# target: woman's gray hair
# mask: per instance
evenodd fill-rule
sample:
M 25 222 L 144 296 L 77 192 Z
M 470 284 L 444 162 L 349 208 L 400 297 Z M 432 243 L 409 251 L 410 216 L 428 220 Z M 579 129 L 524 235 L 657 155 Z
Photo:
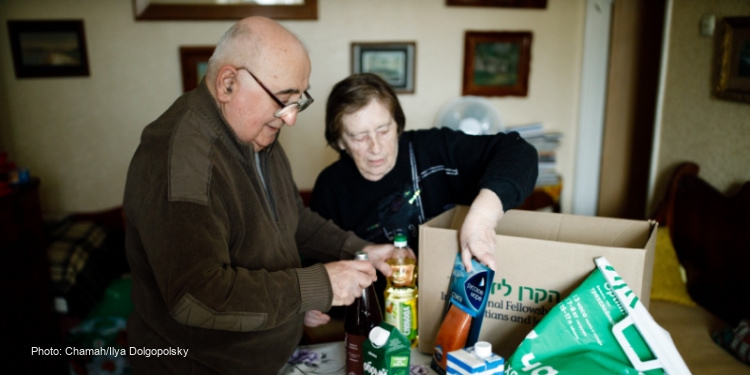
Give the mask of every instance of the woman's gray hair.
M 397 133 L 400 137 L 405 127 L 405 116 L 397 96 L 389 84 L 377 75 L 370 73 L 362 73 L 349 76 L 335 84 L 327 100 L 325 118 L 325 137 L 329 146 L 339 152 L 342 157 L 346 152 L 337 146 L 343 130 L 343 124 L 342 119 L 345 115 L 354 113 L 369 104 L 372 99 L 377 100 L 388 109 L 397 125 Z

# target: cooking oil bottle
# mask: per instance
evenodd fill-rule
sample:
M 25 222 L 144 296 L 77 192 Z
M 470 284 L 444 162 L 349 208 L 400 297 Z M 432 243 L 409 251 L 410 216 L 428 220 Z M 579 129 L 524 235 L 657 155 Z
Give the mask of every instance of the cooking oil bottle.
M 410 340 L 412 347 L 416 347 L 418 339 L 417 302 L 418 297 L 416 260 L 408 256 L 409 250 L 405 233 L 397 233 L 394 239 L 395 250 L 390 258 L 385 261 L 391 266 L 393 273 L 387 280 L 387 284 L 384 295 L 385 299 L 385 321 L 399 329 L 402 334 Z

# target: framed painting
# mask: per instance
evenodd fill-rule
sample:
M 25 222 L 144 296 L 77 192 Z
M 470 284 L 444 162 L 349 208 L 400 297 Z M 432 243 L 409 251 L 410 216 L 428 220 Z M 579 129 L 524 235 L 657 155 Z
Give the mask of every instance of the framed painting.
M 139 21 L 164 20 L 238 20 L 250 16 L 257 15 L 279 20 L 316 20 L 318 16 L 317 0 L 269 0 L 249 2 L 206 0 L 132 0 L 135 19 Z
M 186 92 L 196 88 L 205 75 L 209 59 L 213 53 L 215 46 L 183 46 L 179 48 L 183 87 L 183 91 Z
M 83 21 L 79 20 L 9 20 L 7 23 L 16 78 L 90 76 Z
M 718 64 L 717 69 L 717 83 L 715 89 L 715 94 L 718 98 L 738 102 L 750 103 L 750 17 L 729 17 L 722 20 L 717 49 L 718 54 L 717 58 Z
M 363 73 L 371 73 L 376 74 L 385 80 L 393 88 L 396 93 L 415 93 L 415 72 L 416 42 L 356 43 L 351 44 L 352 62 L 352 74 Z
M 473 6 L 496 7 L 521 8 L 534 8 L 543 9 L 547 7 L 547 0 L 446 0 L 446 5 L 451 6 Z
M 463 83 L 462 95 L 491 96 L 527 96 L 530 70 L 532 32 L 487 32 L 467 31 L 465 35 Z

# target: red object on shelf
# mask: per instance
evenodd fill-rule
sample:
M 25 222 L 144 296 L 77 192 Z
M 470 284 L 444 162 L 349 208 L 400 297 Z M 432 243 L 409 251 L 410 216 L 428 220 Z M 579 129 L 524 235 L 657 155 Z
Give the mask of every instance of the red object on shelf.
M 10 181 L 10 173 L 16 169 L 16 164 L 13 162 L 8 160 L 7 152 L 3 151 L 0 151 L 0 196 L 6 195 L 7 193 L 5 184 Z
M 13 190 L 10 187 L 7 182 L 0 181 L 0 197 L 10 194 Z

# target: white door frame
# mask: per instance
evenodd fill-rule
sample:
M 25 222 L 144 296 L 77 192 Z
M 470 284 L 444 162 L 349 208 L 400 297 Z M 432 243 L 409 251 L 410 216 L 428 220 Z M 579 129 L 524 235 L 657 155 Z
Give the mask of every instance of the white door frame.
M 659 156 L 661 140 L 661 136 L 665 90 L 670 41 L 670 33 L 673 4 L 673 0 L 666 0 L 666 6 L 662 39 L 662 44 L 657 103 L 654 125 L 652 149 L 646 205 L 645 212 L 649 212 L 649 205 L 654 198 L 655 186 L 657 179 Z
M 613 0 L 587 0 L 585 22 L 580 104 L 579 123 L 576 144 L 576 158 L 573 187 L 572 210 L 573 214 L 593 216 L 597 215 L 605 111 L 610 40 L 610 29 Z

